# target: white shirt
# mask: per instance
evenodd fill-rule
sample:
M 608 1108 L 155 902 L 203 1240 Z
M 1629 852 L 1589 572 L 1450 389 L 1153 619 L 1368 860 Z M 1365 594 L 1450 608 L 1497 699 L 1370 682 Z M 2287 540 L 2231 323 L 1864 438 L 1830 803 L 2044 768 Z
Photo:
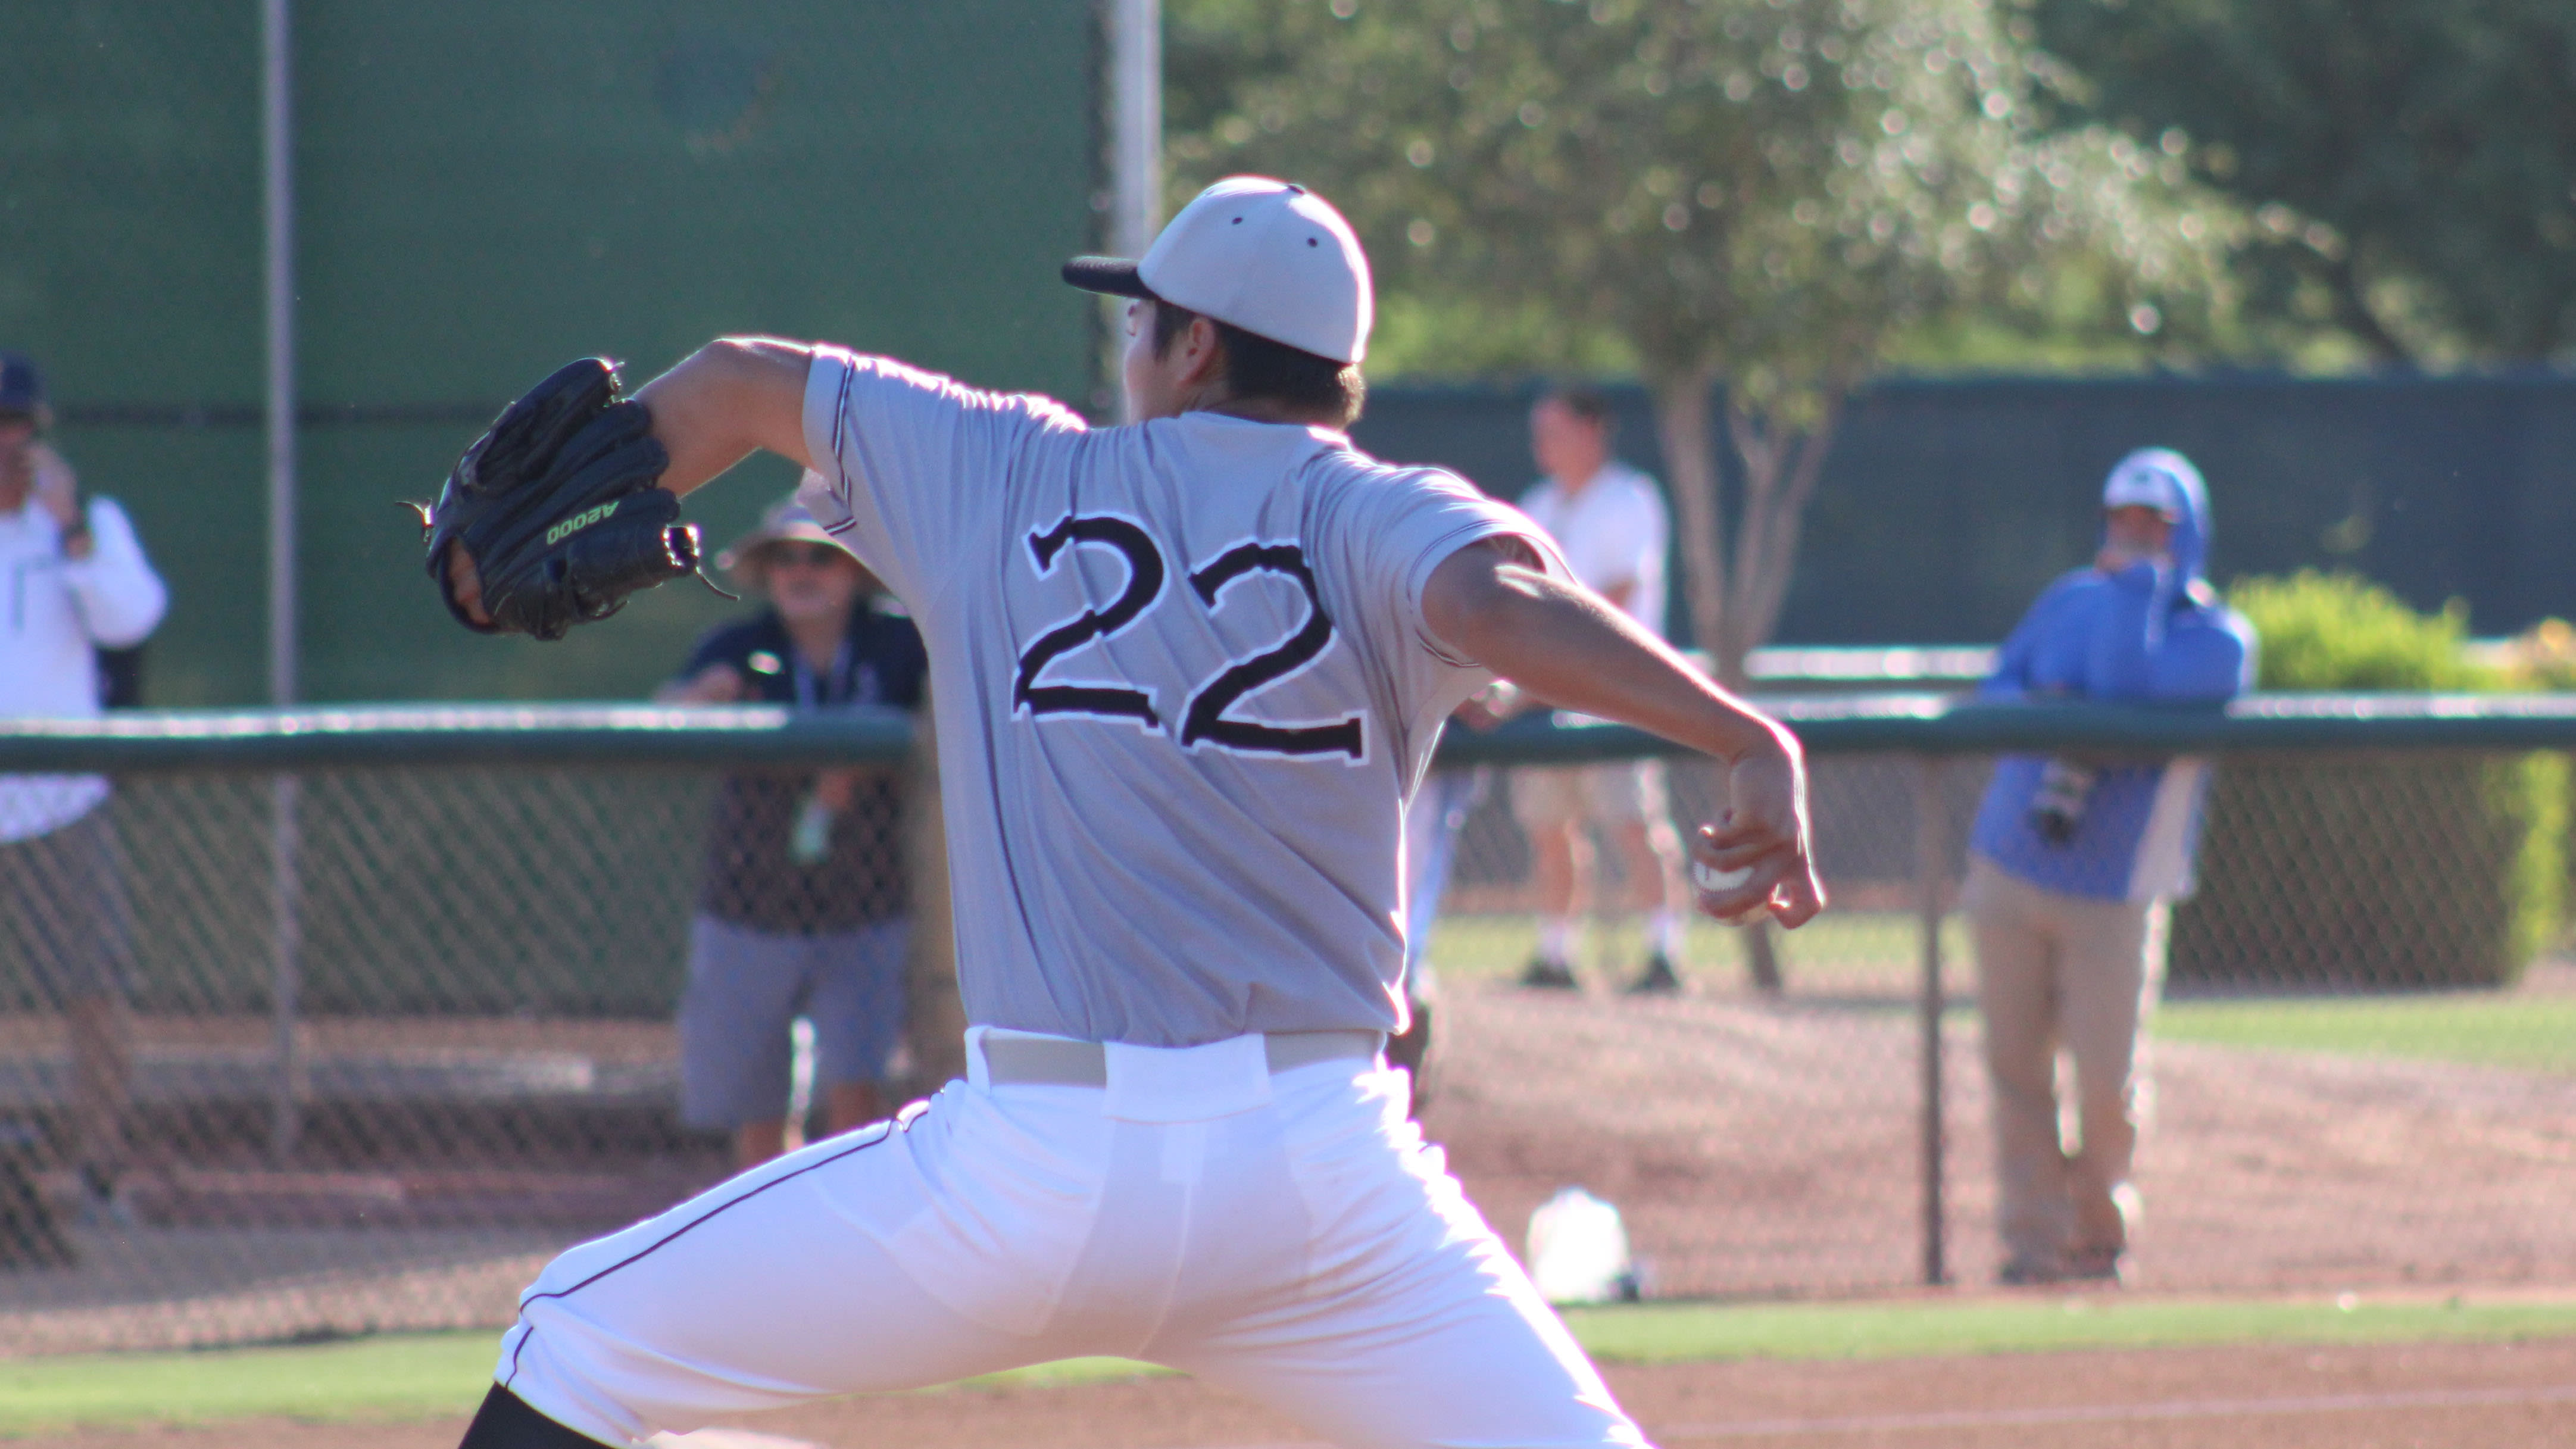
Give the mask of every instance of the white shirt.
M 93 496 L 85 512 L 95 547 L 87 559 L 72 561 L 62 554 L 59 526 L 52 515 L 31 499 L 16 513 L 0 515 L 0 717 L 96 717 L 101 711 L 95 647 L 129 647 L 147 637 L 166 609 L 166 589 L 149 564 L 126 514 L 112 499 Z M 0 775 L 0 843 L 34 838 L 69 824 L 97 806 L 109 793 L 106 779 L 93 775 Z
M 1571 497 L 1558 479 L 1543 479 L 1520 500 L 1520 508 L 1557 541 L 1577 582 L 1604 594 L 1624 583 L 1633 584 L 1622 606 L 1631 617 L 1660 639 L 1666 634 L 1668 512 L 1653 478 L 1622 462 L 1612 459 Z
M 1446 472 L 1380 464 L 1328 429 L 1247 421 L 1207 412 L 1098 431 L 1047 399 L 986 393 L 889 360 L 821 350 L 811 368 L 803 424 L 817 478 L 801 494 L 818 519 L 910 605 L 931 658 L 962 995 L 969 1023 L 1145 1046 L 1191 1046 L 1251 1032 L 1401 1028 L 1404 953 L 1403 814 L 1448 714 L 1491 675 L 1452 656 L 1426 632 L 1420 602 L 1429 573 L 1460 546 L 1501 533 L 1528 539 L 1552 568 L 1563 568 L 1530 520 Z

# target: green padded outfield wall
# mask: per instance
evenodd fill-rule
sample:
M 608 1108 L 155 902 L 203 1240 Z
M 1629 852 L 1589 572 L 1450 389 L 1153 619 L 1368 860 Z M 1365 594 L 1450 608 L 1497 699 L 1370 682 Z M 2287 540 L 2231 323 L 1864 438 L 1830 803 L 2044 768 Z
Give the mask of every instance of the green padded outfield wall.
M 606 351 L 638 381 L 717 332 L 756 330 L 845 341 L 988 384 L 1092 402 L 1098 311 L 1055 277 L 1062 258 L 1095 246 L 1100 169 L 1097 12 L 1087 0 L 623 0 L 296 1 L 294 27 L 301 428 L 303 694 L 313 700 L 634 696 L 673 669 L 698 631 L 739 608 L 687 583 L 648 594 L 614 625 L 549 646 L 465 635 L 435 602 L 397 500 L 428 497 L 488 410 L 571 356 Z M 88 487 L 126 501 L 175 596 L 148 656 L 146 701 L 171 706 L 258 702 L 266 688 L 258 23 L 257 0 L 0 0 L 0 344 L 40 356 L 65 417 L 60 440 Z M 718 547 L 794 481 L 790 470 L 751 466 L 691 502 Z

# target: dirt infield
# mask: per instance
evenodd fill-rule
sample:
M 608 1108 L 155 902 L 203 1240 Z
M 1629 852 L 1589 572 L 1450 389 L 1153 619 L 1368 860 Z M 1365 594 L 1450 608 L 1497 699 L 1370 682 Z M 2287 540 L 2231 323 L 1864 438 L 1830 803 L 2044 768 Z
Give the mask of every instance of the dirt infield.
M 2576 1444 L 2576 1339 L 2521 1344 L 2162 1350 L 1844 1362 L 1760 1362 L 1611 1368 L 1613 1388 L 1659 1443 L 1800 1446 L 1878 1445 L 1904 1449 L 2022 1449 L 2035 1439 L 2065 1449 L 2454 1449 L 2529 1449 Z M 750 1419 L 742 1426 L 766 1437 L 842 1449 L 893 1443 L 924 1449 L 1282 1449 L 1311 1442 L 1292 1420 L 1178 1377 L 1076 1387 L 960 1390 L 847 1401 Z M 461 1418 L 394 1426 L 251 1421 L 210 1428 L 60 1435 L 15 1441 L 29 1449 L 312 1449 L 361 1443 L 380 1449 L 444 1449 L 457 1439 Z
M 1917 1026 L 1897 983 L 1844 977 L 1774 1000 L 1734 989 L 1712 968 L 1680 999 L 1531 994 L 1490 977 L 1455 980 L 1438 1007 L 1439 1073 L 1425 1124 L 1490 1220 L 1517 1245 L 1533 1208 L 1558 1188 L 1580 1183 L 1621 1206 L 1652 1294 L 1675 1297 L 1878 1295 L 1923 1281 Z M 2133 1260 L 2137 1286 L 2170 1291 L 2261 1292 L 2576 1283 L 2576 1078 L 2433 1062 L 2166 1044 L 2157 1051 L 2158 1112 L 2138 1164 L 2148 1210 Z M 0 1319 L 0 1353 L 199 1346 L 326 1332 L 403 1331 L 506 1323 L 516 1291 L 555 1248 L 673 1200 L 703 1165 L 680 1160 L 516 1162 L 511 1173 L 419 1169 L 235 1174 L 277 1188 L 256 1199 L 276 1214 L 292 1188 L 297 1215 L 274 1222 L 155 1222 L 111 1241 L 92 1233 L 80 1271 L 11 1273 Z M 1948 1278 L 1974 1288 L 1994 1273 L 1985 1089 L 1974 1017 L 1958 1012 L 1945 1029 Z M 556 1051 L 649 1054 L 646 1033 L 594 1041 L 567 1030 Z M 534 1042 L 497 1038 L 487 1051 L 534 1049 Z M 405 1052 L 455 1049 L 402 1038 Z
M 1918 1025 L 1899 998 L 1878 994 L 1770 999 L 1715 989 L 1677 999 L 1565 998 L 1470 981 L 1441 1003 L 1442 1066 L 1426 1125 L 1491 1221 L 1516 1243 L 1532 1209 L 1556 1188 L 1577 1182 L 1620 1205 L 1655 1291 L 1674 1296 L 1867 1293 L 1922 1281 Z M 2576 1078 L 2432 1062 L 2161 1043 L 2152 1061 L 2156 1103 L 2136 1174 L 2148 1209 L 2135 1244 L 2133 1283 L 2144 1288 L 2232 1291 L 2576 1282 Z M 1995 1263 L 1985 1081 L 1974 1017 L 1955 1013 L 1944 1032 L 1948 1276 L 1965 1285 L 1991 1281 Z

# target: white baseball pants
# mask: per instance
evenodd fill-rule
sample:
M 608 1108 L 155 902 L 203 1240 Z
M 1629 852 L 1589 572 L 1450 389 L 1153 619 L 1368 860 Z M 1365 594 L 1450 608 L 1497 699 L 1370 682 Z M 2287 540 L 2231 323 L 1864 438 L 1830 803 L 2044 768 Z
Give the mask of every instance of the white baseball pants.
M 701 1427 L 720 1417 L 849 1393 L 900 1390 L 1080 1355 L 1117 1355 L 1171 1366 L 1275 1408 L 1346 1449 L 1412 1446 L 1637 1446 L 1645 1439 L 1406 1115 L 1407 1082 L 1380 1063 L 1341 1058 L 1270 1072 L 1258 1035 L 1181 1050 L 1108 1046 L 1108 1087 L 993 1084 L 976 1029 L 969 1033 L 970 1080 L 951 1083 L 917 1115 L 824 1141 L 750 1171 L 650 1221 L 565 1252 L 523 1294 L 521 1317 L 504 1339 L 496 1379 L 544 1415 L 609 1444 Z

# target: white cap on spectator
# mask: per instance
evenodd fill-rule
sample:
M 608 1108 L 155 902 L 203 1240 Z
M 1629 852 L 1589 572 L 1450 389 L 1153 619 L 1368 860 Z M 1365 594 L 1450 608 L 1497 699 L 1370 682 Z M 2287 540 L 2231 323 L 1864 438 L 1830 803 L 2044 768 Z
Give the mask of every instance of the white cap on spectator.
M 2142 450 L 2123 459 L 2106 481 L 2102 503 L 2105 510 L 2133 505 L 2150 508 L 2169 520 L 2180 520 L 2186 509 L 2183 486 L 2164 463 L 2162 450 Z
M 1303 187 L 1253 175 L 1217 181 L 1169 222 L 1141 260 L 1081 256 L 1064 264 L 1064 280 L 1089 291 L 1161 300 L 1293 348 L 1347 364 L 1363 360 L 1374 313 L 1368 260 L 1348 223 L 1331 205 Z

